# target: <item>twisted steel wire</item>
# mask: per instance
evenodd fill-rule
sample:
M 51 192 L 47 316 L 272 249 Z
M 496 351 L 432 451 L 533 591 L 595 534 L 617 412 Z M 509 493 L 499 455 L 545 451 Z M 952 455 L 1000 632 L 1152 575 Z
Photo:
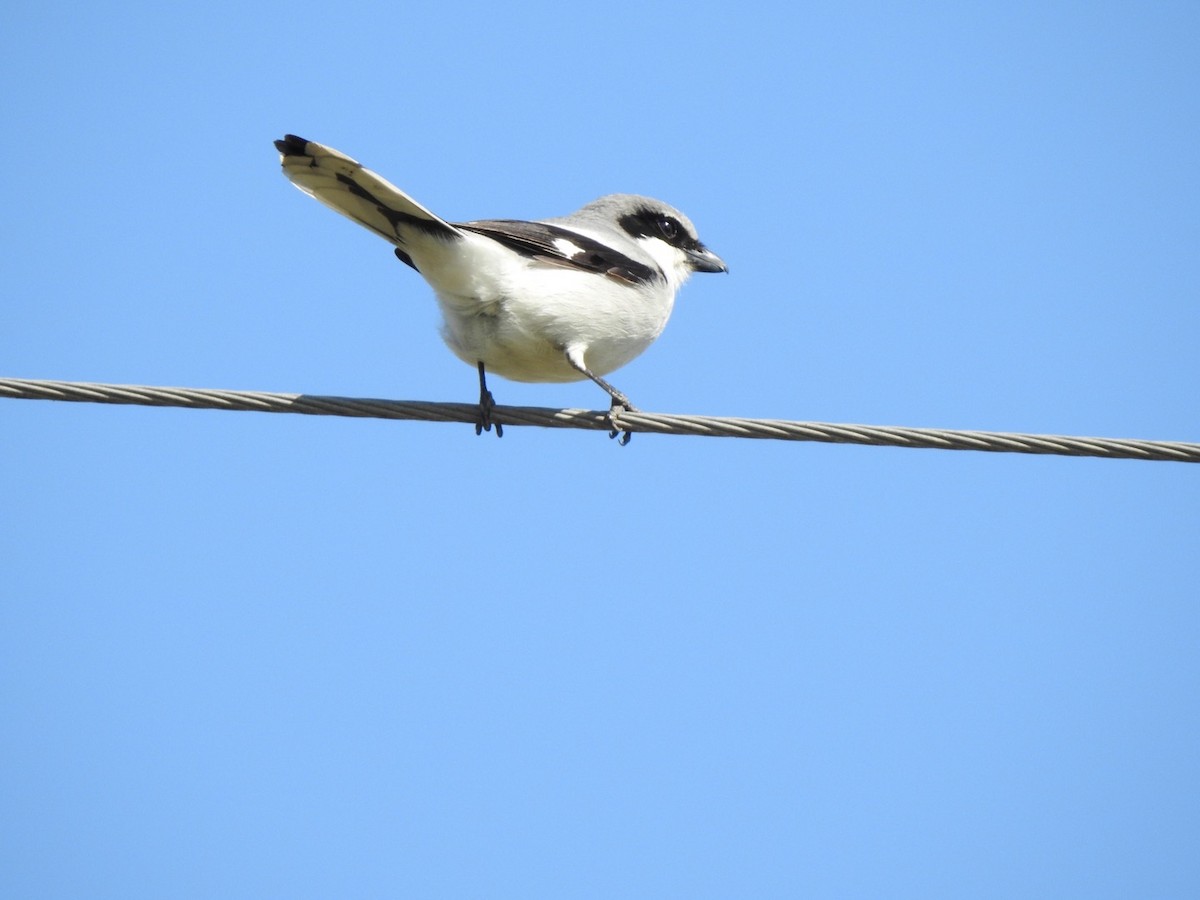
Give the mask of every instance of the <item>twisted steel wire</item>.
M 854 444 L 879 446 L 1188 462 L 1200 462 L 1200 444 L 1183 442 L 867 425 L 624 411 L 609 412 L 532 407 L 495 406 L 491 419 L 505 426 L 525 425 L 610 431 L 614 428 L 634 432 Z M 269 392 L 0 378 L 0 397 L 82 402 L 446 422 L 475 423 L 479 412 L 476 404 L 405 401 Z

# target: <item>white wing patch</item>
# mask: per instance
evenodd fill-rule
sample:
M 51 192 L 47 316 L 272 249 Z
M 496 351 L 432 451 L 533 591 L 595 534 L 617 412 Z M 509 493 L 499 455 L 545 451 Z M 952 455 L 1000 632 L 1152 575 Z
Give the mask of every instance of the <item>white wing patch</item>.
M 566 258 L 571 259 L 583 254 L 584 249 L 568 239 L 561 237 L 553 239 L 553 246 Z

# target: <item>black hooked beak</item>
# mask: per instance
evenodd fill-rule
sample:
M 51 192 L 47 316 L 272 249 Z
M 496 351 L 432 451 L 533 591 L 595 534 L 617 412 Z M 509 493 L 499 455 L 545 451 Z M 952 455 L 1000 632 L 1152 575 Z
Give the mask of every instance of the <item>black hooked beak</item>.
M 721 258 L 701 244 L 693 250 L 686 251 L 687 257 L 693 271 L 700 272 L 729 272 L 728 267 Z

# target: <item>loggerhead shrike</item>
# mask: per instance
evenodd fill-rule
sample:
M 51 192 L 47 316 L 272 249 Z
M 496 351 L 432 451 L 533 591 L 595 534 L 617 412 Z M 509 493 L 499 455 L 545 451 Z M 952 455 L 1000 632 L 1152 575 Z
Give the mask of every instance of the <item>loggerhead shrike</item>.
M 629 400 L 602 377 L 636 358 L 660 335 L 671 313 L 676 293 L 692 272 L 726 272 L 726 264 L 700 242 L 690 219 L 662 201 L 629 194 L 606 195 L 567 216 L 540 221 L 488 220 L 450 224 L 379 176 L 332 148 L 291 135 L 275 142 L 286 177 L 304 192 L 396 245 L 395 256 L 418 272 L 434 288 L 443 316 L 443 340 L 460 359 L 478 368 L 481 406 L 475 433 L 490 429 L 494 400 L 486 385 L 486 371 L 521 382 L 570 382 L 590 378 L 610 395 L 613 408 L 634 409 Z

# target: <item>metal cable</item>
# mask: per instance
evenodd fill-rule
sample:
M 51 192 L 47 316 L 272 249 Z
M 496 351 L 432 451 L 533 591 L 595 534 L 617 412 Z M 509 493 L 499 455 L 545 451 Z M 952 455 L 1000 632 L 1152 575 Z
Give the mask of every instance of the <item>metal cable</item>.
M 578 409 L 496 406 L 491 419 L 507 426 L 530 425 L 545 427 L 603 430 L 619 429 L 635 432 L 859 444 L 866 445 L 1185 462 L 1200 463 L 1200 443 L 862 425 L 621 411 L 613 414 Z M 479 407 L 473 404 L 353 398 L 318 395 L 0 378 L 0 397 L 84 402 L 467 423 L 475 423 Z

